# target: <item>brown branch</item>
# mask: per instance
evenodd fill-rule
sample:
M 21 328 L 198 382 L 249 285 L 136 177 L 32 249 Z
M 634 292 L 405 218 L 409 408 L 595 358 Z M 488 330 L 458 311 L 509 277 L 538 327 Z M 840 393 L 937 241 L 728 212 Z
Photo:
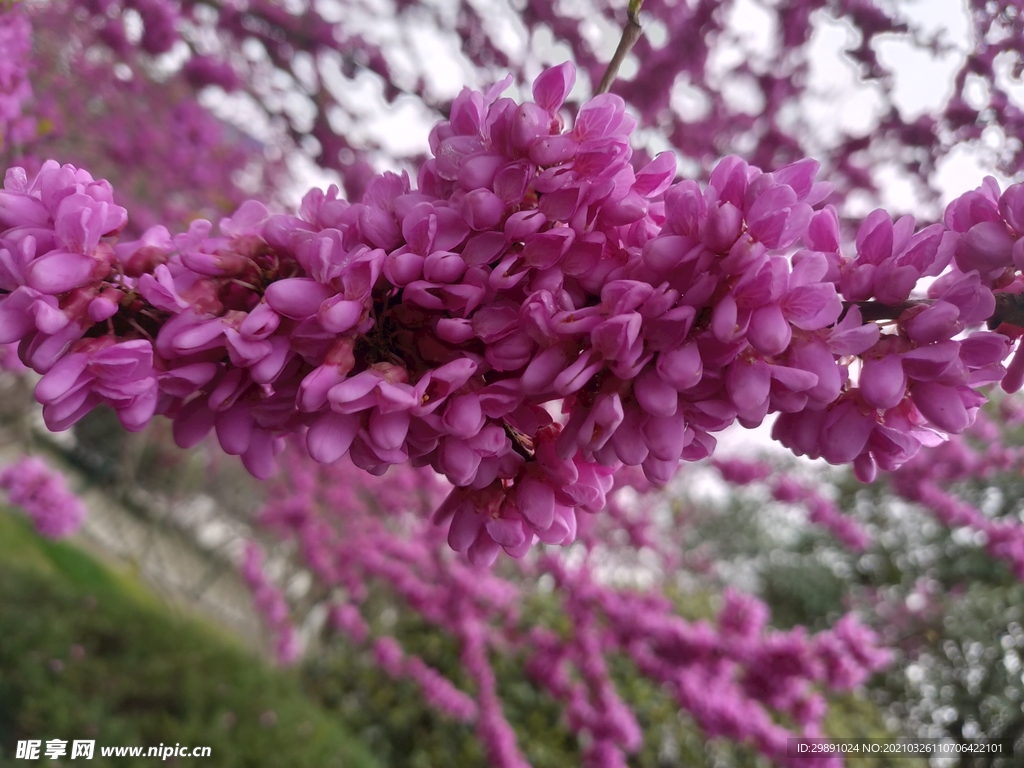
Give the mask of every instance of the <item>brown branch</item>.
M 874 322 L 882 320 L 896 320 L 905 311 L 915 306 L 932 304 L 932 300 L 917 300 L 915 301 L 907 301 L 894 305 L 883 304 L 875 301 L 858 301 L 854 302 L 844 301 L 840 319 L 844 318 L 851 307 L 858 307 L 864 322 Z
M 995 295 L 996 309 L 992 316 L 987 322 L 987 326 L 990 330 L 998 328 L 1002 323 L 1024 329 L 1024 294 L 1004 293 L 999 293 Z
M 532 438 L 504 422 L 504 431 L 511 441 L 513 450 L 524 458 L 528 462 L 534 461 L 535 449 Z
M 608 92 L 617 75 L 619 68 L 642 34 L 642 28 L 639 22 L 639 12 L 644 0 L 630 0 L 627 21 L 615 53 L 610 61 L 596 90 L 596 94 L 602 94 Z
M 929 306 L 935 302 L 931 299 L 922 299 L 918 300 L 910 300 L 893 305 L 884 304 L 874 301 L 844 301 L 841 320 L 853 306 L 858 308 L 865 322 L 873 322 L 887 320 L 897 320 L 907 310 L 917 306 Z M 1024 293 L 996 293 L 995 298 L 995 310 L 986 323 L 988 329 L 993 330 L 1004 324 L 1024 329 Z

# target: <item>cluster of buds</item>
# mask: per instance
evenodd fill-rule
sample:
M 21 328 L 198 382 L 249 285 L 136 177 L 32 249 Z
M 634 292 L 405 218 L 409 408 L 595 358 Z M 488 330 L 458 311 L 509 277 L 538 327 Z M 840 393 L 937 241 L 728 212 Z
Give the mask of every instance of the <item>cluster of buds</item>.
M 87 511 L 83 502 L 68 489 L 64 476 L 39 458 L 26 456 L 0 471 L 0 488 L 6 491 L 9 502 L 24 511 L 29 516 L 39 534 L 51 538 L 62 538 L 76 532 L 83 523 Z
M 254 604 L 264 624 L 273 638 L 274 654 L 279 663 L 288 664 L 296 660 L 301 654 L 301 646 L 295 628 L 291 623 L 288 606 L 283 593 L 268 579 L 264 571 L 264 554 L 260 546 L 252 541 L 246 543 L 240 567 L 240 572 L 254 599 Z
M 538 541 L 563 545 L 575 539 L 578 513 L 600 511 L 619 466 L 638 466 L 653 484 L 667 483 L 681 463 L 710 456 L 717 432 L 736 422 L 749 427 L 778 412 L 774 436 L 796 452 L 854 465 L 862 479 L 902 464 L 925 445 L 967 428 L 984 397 L 975 388 L 1002 379 L 1013 333 L 969 329 L 998 314 L 995 292 L 1009 296 L 1017 285 L 1018 186 L 999 197 L 987 186 L 952 203 L 944 222 L 914 232 L 914 220 L 875 212 L 860 226 L 854 255 L 841 254 L 837 212 L 823 203 L 831 186 L 814 180 L 818 164 L 807 159 L 767 174 L 735 157 L 721 161 L 703 190 L 694 181 L 675 182 L 675 162 L 668 152 L 634 170 L 628 138 L 635 124 L 616 95 L 599 95 L 582 106 L 570 128 L 559 111 L 575 80 L 569 64 L 544 71 L 534 85 L 534 104 L 500 97 L 507 81 L 482 94 L 465 90 L 430 136 L 434 156 L 420 167 L 416 189 L 405 175 L 384 174 L 371 180 L 361 203 L 342 201 L 335 190 L 308 193 L 297 216 L 275 215 L 251 200 L 218 227 L 200 219 L 177 237 L 157 226 L 133 242 L 117 242 L 128 218 L 106 184 L 73 167 L 48 163 L 32 181 L 19 168 L 8 171 L 0 210 L 0 343 L 19 342 L 22 360 L 43 375 L 35 392 L 51 429 L 65 429 L 100 402 L 112 406 L 127 429 L 139 429 L 157 413 L 173 419 L 176 440 L 188 448 L 214 429 L 221 445 L 261 478 L 270 474 L 285 435 L 301 433 L 313 458 L 328 463 L 346 455 L 371 474 L 405 462 L 434 468 L 456 486 L 434 518 L 449 525 L 449 544 L 478 563 L 491 563 L 501 550 L 518 557 Z M 936 274 L 927 300 L 909 300 L 917 280 Z

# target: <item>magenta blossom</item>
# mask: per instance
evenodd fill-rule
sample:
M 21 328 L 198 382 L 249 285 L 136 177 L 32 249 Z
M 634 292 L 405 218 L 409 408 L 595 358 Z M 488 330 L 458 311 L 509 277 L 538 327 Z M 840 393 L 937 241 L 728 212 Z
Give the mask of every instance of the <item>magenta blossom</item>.
M 0 488 L 6 490 L 9 502 L 21 509 L 30 517 L 38 533 L 50 538 L 63 538 L 76 532 L 82 524 L 87 511 L 82 501 L 68 489 L 63 475 L 51 468 L 38 457 L 24 457 L 0 471 Z

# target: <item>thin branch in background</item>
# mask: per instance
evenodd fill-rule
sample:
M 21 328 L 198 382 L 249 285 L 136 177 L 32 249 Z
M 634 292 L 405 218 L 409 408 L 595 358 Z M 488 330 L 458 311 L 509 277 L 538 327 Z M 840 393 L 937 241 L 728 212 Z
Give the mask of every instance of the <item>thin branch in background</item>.
M 627 22 L 624 28 L 617 48 L 605 71 L 596 91 L 596 94 L 607 93 L 615 79 L 622 63 L 642 34 L 642 28 L 639 22 L 639 12 L 644 0 L 629 0 Z

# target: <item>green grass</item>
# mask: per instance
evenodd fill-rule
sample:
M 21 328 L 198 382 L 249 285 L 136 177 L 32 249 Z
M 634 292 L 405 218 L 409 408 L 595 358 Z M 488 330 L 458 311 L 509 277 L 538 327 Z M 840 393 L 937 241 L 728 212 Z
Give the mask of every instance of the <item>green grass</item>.
M 267 666 L 221 631 L 166 605 L 129 575 L 113 571 L 73 545 L 39 539 L 22 518 L 0 510 L 0 765 L 29 765 L 14 758 L 18 739 L 93 739 L 97 744 L 93 761 L 45 760 L 46 765 L 200 765 L 204 768 L 283 767 L 374 768 L 378 765 L 359 741 L 303 694 L 295 674 Z M 155 746 L 161 743 L 210 746 L 213 754 L 206 758 L 102 758 L 100 746 Z

